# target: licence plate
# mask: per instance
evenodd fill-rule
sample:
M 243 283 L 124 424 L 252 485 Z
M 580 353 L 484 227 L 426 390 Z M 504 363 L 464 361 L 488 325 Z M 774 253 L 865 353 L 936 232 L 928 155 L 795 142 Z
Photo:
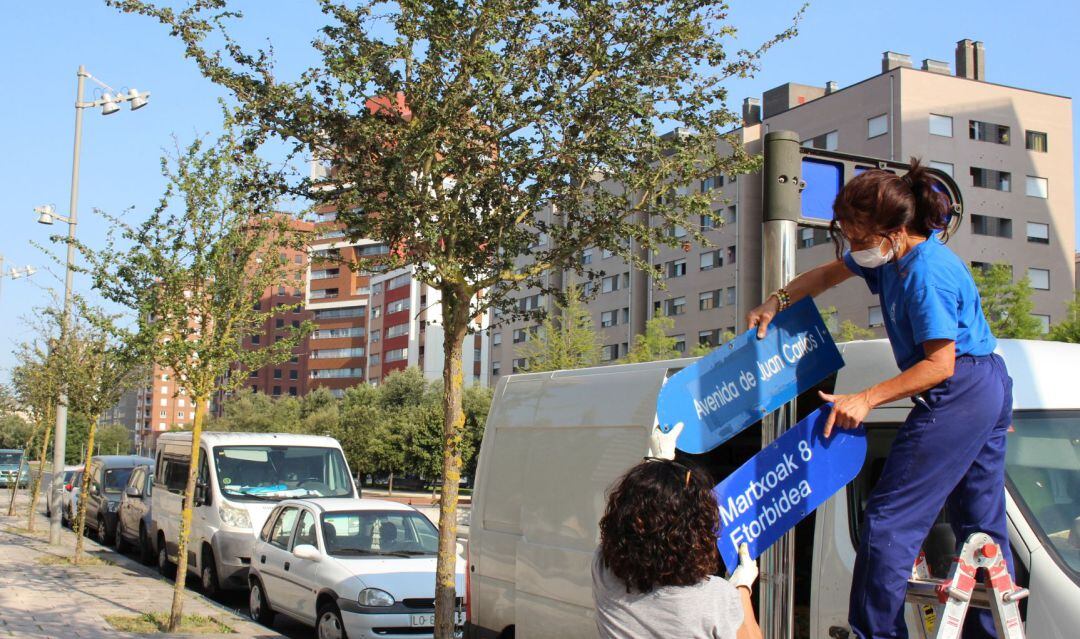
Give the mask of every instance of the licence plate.
M 433 627 L 435 624 L 435 613 L 425 613 L 423 614 L 410 614 L 410 623 L 411 627 Z M 465 621 L 465 612 L 455 612 L 454 624 L 458 626 L 464 625 Z

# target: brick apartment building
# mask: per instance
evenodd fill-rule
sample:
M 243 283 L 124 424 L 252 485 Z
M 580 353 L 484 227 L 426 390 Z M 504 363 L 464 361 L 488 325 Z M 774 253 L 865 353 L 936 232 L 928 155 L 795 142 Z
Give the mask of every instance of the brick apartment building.
M 955 75 L 946 62 L 924 60 L 918 70 L 907 55 L 885 52 L 878 74 L 842 89 L 831 81 L 822 87 L 788 83 L 765 92 L 761 100 L 747 99 L 743 105 L 743 126 L 734 132 L 748 151 L 760 154 L 765 133 L 771 130 L 797 131 L 806 145 L 902 162 L 914 155 L 954 177 L 964 194 L 965 218 L 949 246 L 973 266 L 999 262 L 1011 264 L 1015 278 L 1027 277 L 1033 289 L 1034 314 L 1046 329 L 1063 315 L 1077 280 L 1071 98 L 987 82 L 983 44 L 964 40 L 957 43 Z M 609 363 L 623 356 L 653 313 L 671 316 L 675 322 L 673 334 L 684 352 L 700 341 L 715 345 L 722 333 L 743 331 L 745 314 L 762 300 L 762 187 L 760 174 L 712 177 L 695 187 L 712 194 L 723 224 L 706 232 L 712 247 L 664 248 L 652 260 L 664 275 L 666 290 L 659 288 L 650 273 L 630 268 L 622 259 L 593 249 L 584 251 L 582 259 L 607 273 L 588 305 L 603 340 L 603 359 Z M 848 319 L 883 336 L 881 309 L 864 284 L 853 279 L 818 299 L 819 308 L 836 306 L 839 320 Z M 519 344 L 530 337 L 532 326 L 521 322 L 502 324 L 495 316 L 491 328 L 491 377 L 521 368 Z M 796 269 L 801 272 L 835 257 L 832 243 L 825 230 L 805 228 L 799 234 Z M 522 309 L 550 303 L 534 290 L 519 295 Z

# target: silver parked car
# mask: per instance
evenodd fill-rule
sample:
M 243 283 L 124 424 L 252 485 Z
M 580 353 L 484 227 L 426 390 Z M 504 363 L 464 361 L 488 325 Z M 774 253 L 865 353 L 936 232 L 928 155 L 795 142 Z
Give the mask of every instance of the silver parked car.
M 121 496 L 117 516 L 117 526 L 114 541 L 118 551 L 123 552 L 129 548 L 136 552 L 143 563 L 150 564 L 155 558 L 151 532 L 151 500 L 154 472 L 154 464 L 145 464 L 134 468 Z

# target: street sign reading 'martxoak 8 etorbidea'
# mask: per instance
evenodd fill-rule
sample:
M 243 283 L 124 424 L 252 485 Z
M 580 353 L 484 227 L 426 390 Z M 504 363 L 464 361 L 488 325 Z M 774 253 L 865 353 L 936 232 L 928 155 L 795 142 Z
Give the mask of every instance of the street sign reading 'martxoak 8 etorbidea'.
M 763 339 L 757 339 L 755 328 L 745 332 L 667 380 L 658 396 L 657 417 L 661 430 L 667 432 L 681 421 L 684 427 L 676 443 L 677 448 L 688 453 L 698 454 L 709 451 L 794 398 L 843 366 L 843 361 L 812 300 L 806 297 L 775 317 Z

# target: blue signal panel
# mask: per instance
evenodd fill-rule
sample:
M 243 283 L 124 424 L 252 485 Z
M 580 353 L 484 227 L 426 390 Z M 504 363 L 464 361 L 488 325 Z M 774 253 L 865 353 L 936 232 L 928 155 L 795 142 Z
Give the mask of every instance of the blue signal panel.
M 815 158 L 802 158 L 802 177 L 806 185 L 801 198 L 801 218 L 806 221 L 819 223 L 831 221 L 833 217 L 833 203 L 844 182 L 844 166 L 842 162 L 836 162 Z

